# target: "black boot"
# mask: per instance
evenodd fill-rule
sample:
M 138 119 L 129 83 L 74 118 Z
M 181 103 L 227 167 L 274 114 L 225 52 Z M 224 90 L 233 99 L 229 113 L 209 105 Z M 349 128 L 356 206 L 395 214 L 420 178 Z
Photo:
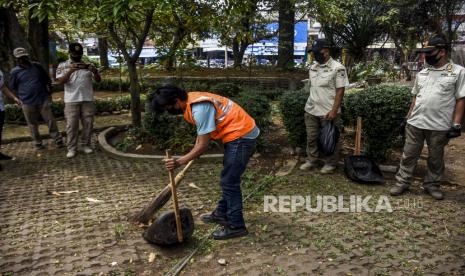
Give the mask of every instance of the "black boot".
M 248 232 L 245 226 L 243 227 L 238 227 L 238 228 L 231 226 L 224 226 L 223 229 L 217 230 L 212 233 L 212 237 L 216 240 L 223 240 L 240 237 L 248 235 Z
M 0 152 L 0 160 L 11 160 L 12 158 L 13 157 L 4 154 Z
M 425 188 L 425 192 L 426 192 L 430 195 L 435 199 L 438 200 L 442 200 L 444 197 L 443 193 L 440 191 L 438 187 L 427 187 L 429 188 Z
M 222 225 L 226 225 L 228 224 L 226 216 L 218 215 L 215 210 L 210 214 L 206 214 L 201 216 L 201 220 L 206 223 L 216 223 Z
M 395 184 L 390 190 L 390 195 L 394 196 L 398 196 L 401 195 L 409 189 L 409 187 L 405 185 L 399 185 Z

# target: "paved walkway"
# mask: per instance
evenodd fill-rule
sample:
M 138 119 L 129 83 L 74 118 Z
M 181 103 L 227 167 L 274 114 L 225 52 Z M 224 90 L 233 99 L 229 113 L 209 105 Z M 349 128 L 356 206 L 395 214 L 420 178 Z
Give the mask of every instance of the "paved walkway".
M 5 144 L 3 151 L 15 157 L 14 161 L 2 162 L 4 169 L 0 174 L 0 273 L 10 275 L 160 275 L 168 271 L 183 257 L 213 228 L 198 221 L 200 214 L 210 211 L 219 194 L 217 182 L 221 164 L 208 162 L 196 163 L 179 189 L 181 205 L 191 208 L 196 222 L 195 236 L 183 246 L 161 248 L 147 244 L 141 237 L 143 229 L 127 222 L 127 217 L 140 209 L 166 185 L 168 177 L 160 162 L 136 162 L 111 159 L 99 151 L 89 155 L 81 154 L 71 160 L 65 159 L 65 149 L 34 150 L 29 142 Z M 420 190 L 418 180 L 406 196 L 399 198 L 390 198 L 395 213 L 311 213 L 300 210 L 295 213 L 263 213 L 263 195 L 355 195 L 379 197 L 386 194 L 388 186 L 372 186 L 358 185 L 346 180 L 341 169 L 336 175 L 324 176 L 298 171 L 284 177 L 265 176 L 255 161 L 244 180 L 243 186 L 245 195 L 261 183 L 269 183 L 268 187 L 245 203 L 245 213 L 250 235 L 244 238 L 222 242 L 208 240 L 184 271 L 185 275 L 421 275 L 465 275 L 465 194 L 462 186 L 451 184 L 445 185 L 446 200 L 440 202 L 432 200 Z M 75 191 L 79 192 L 57 196 L 46 192 Z M 222 257 L 227 261 L 226 267 L 217 263 Z
M 168 177 L 160 162 L 140 162 L 120 161 L 111 159 L 99 151 L 89 155 L 81 154 L 71 160 L 65 159 L 66 149 L 49 149 L 41 151 L 34 150 L 29 142 L 6 144 L 2 151 L 15 157 L 14 161 L 2 162 L 4 169 L 0 174 L 0 273 L 12 272 L 16 275 L 88 275 L 102 272 L 106 275 L 113 271 L 131 271 L 132 263 L 143 262 L 157 271 L 170 268 L 170 264 L 187 254 L 189 248 L 172 248 L 165 250 L 147 244 L 141 237 L 142 229 L 127 222 L 127 217 L 134 212 L 141 209 L 167 182 Z M 188 175 L 190 182 L 195 182 L 200 189 L 195 189 L 195 197 L 188 185 L 180 186 L 180 204 L 192 208 L 194 216 L 198 217 L 200 211 L 212 204 L 210 199 L 216 192 L 211 190 L 216 188 L 213 183 L 216 178 L 211 177 L 211 183 L 203 183 L 194 175 Z M 217 172 L 218 168 L 209 163 L 194 169 L 206 175 Z M 79 190 L 79 192 L 59 196 L 49 195 L 46 191 L 72 191 Z M 157 261 L 150 264 L 147 260 L 151 252 L 157 253 Z M 90 202 L 94 199 L 100 202 Z

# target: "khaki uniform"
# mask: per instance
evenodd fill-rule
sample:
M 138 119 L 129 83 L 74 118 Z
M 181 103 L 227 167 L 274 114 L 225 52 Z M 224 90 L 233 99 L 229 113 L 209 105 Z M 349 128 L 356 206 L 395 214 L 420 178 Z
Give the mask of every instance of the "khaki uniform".
M 336 89 L 345 87 L 349 84 L 345 67 L 338 62 L 330 58 L 327 63 L 323 64 L 315 63 L 310 67 L 308 84 L 310 94 L 305 107 L 305 119 L 307 134 L 307 157 L 310 162 L 315 162 L 319 156 L 319 152 L 317 146 L 317 142 L 321 127 L 324 122 L 323 117 L 332 110 L 336 94 Z M 326 163 L 330 165 L 336 165 L 339 159 L 339 153 L 340 143 L 338 143 L 335 153 L 331 156 L 326 157 Z M 340 128 L 342 127 L 342 122 L 339 114 L 334 123 Z
M 64 99 L 65 105 L 64 114 L 66 119 L 67 145 L 69 151 L 76 151 L 78 144 L 79 122 L 82 124 L 82 130 L 80 142 L 80 146 L 90 146 L 95 112 L 94 96 L 92 84 L 93 73 L 87 69 L 81 69 L 72 73 L 68 81 L 64 85 Z M 68 60 L 59 64 L 56 76 L 58 78 L 64 76 L 70 69 L 72 62 Z
M 412 93 L 416 96 L 415 105 L 407 122 L 406 133 L 406 138 L 399 170 L 396 176 L 397 186 L 409 186 L 419 157 L 423 148 L 425 140 L 428 147 L 428 158 L 427 160 L 428 170 L 423 183 L 424 188 L 438 187 L 444 171 L 444 147 L 448 143 L 447 132 L 453 125 L 453 116 L 456 100 L 465 97 L 465 68 L 455 64 L 449 63 L 440 68 L 426 68 L 419 72 L 416 78 Z

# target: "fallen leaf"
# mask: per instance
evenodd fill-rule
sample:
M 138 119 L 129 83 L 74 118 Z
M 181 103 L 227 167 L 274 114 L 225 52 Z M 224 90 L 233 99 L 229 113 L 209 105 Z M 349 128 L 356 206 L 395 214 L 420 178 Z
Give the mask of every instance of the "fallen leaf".
M 96 203 L 100 203 L 104 201 L 96 199 L 88 197 L 85 199 L 90 202 Z
M 150 253 L 148 258 L 148 262 L 151 263 L 154 261 L 156 256 L 155 253 L 151 252 L 153 253 Z
M 201 189 L 192 182 L 188 184 L 189 187 L 197 189 Z
M 225 266 L 227 263 L 225 259 L 223 258 L 219 259 L 218 258 L 218 263 L 221 265 Z
M 66 194 L 77 193 L 80 191 L 78 190 L 73 190 L 69 191 L 60 191 L 57 193 L 62 194 Z

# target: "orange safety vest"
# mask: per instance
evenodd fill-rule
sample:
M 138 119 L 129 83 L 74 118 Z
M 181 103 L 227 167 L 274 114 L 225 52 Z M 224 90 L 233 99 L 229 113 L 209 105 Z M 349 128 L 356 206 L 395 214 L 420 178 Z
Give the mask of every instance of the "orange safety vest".
M 238 139 L 251 131 L 255 126 L 255 121 L 244 109 L 230 99 L 214 94 L 206 92 L 189 92 L 188 95 L 186 110 L 184 112 L 184 119 L 191 124 L 196 124 L 192 115 L 191 105 L 194 103 L 205 102 L 211 102 L 216 110 L 215 120 L 216 126 L 216 130 L 210 133 L 210 137 L 215 140 L 221 139 L 223 143 L 226 143 Z

